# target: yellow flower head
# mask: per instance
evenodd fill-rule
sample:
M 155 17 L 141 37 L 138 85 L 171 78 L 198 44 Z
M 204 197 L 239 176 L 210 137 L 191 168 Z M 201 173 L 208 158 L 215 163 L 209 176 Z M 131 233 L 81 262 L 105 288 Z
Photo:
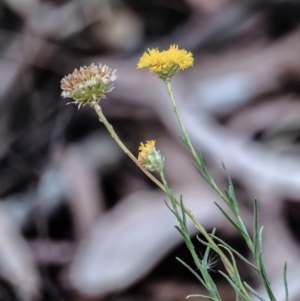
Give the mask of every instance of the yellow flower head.
M 63 91 L 61 95 L 65 97 L 73 98 L 75 104 L 79 104 L 79 108 L 82 105 L 90 104 L 93 102 L 99 102 L 101 98 L 104 98 L 106 93 L 112 91 L 114 87 L 111 83 L 113 81 L 118 77 L 115 74 L 117 70 L 111 70 L 108 66 L 99 64 L 99 66 L 92 64 L 87 67 L 85 66 L 80 68 L 79 70 L 75 69 L 73 73 L 66 76 L 61 80 L 61 87 Z
M 148 49 L 148 52 L 145 52 L 139 60 L 137 68 L 142 68 L 149 67 L 151 71 L 166 82 L 170 81 L 172 77 L 179 69 L 183 70 L 188 68 L 193 65 L 194 58 L 192 53 L 187 51 L 183 49 L 178 49 L 178 45 L 171 45 L 169 49 L 170 50 L 160 51 L 156 48 L 157 49 Z
M 146 168 L 151 171 L 156 171 L 160 172 L 162 170 L 164 162 L 164 158 L 162 157 L 160 153 L 155 147 L 155 140 L 150 140 L 145 143 L 145 144 L 141 142 L 140 146 L 139 147 L 139 151 L 138 160 L 140 164 Z

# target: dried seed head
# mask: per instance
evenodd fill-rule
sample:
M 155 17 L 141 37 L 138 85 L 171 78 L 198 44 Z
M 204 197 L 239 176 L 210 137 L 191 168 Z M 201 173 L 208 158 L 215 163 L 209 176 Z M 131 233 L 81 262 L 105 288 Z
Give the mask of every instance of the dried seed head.
M 95 102 L 99 102 L 101 98 L 105 98 L 105 94 L 112 91 L 114 87 L 111 83 L 112 81 L 116 80 L 117 76 L 115 74 L 117 70 L 113 70 L 107 66 L 99 64 L 99 66 L 92 64 L 87 67 L 85 66 L 80 68 L 79 70 L 75 69 L 73 73 L 66 76 L 61 80 L 62 97 L 67 97 L 75 99 L 73 103 L 80 105 L 78 107 Z

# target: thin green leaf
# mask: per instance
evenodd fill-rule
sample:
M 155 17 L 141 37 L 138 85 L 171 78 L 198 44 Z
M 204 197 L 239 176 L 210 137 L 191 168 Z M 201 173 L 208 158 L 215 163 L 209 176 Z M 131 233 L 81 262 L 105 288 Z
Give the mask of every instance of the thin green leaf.
M 214 301 L 221 301 L 221 299 L 217 299 L 210 296 L 199 294 L 192 294 L 194 295 L 189 295 L 185 298 L 187 299 L 192 298 L 203 298 L 208 299 Z
M 259 238 L 258 229 L 258 208 L 257 201 L 255 198 L 254 203 L 254 213 L 253 230 L 253 247 L 254 247 L 253 251 L 253 255 L 256 260 L 257 260 L 259 251 L 258 236 Z
M 251 292 L 258 298 L 262 301 L 266 301 L 262 296 L 249 285 L 245 282 L 243 282 L 246 288 Z
M 255 270 L 258 272 L 259 272 L 258 268 L 250 262 L 237 251 L 229 245 L 224 241 L 218 237 L 211 234 L 211 235 L 214 239 L 218 241 L 222 244 L 224 245 L 232 251 L 230 252 L 232 252 L 237 256 L 243 261 L 250 266 Z
M 203 170 L 198 165 L 201 165 L 198 163 L 199 164 L 192 163 L 192 164 L 196 169 L 202 178 L 209 184 L 210 184 L 210 182 Z
M 208 170 L 207 169 L 201 153 L 199 149 L 196 152 L 197 160 L 198 158 L 197 162 L 202 169 L 207 178 L 210 184 L 211 180 L 211 177 Z
M 199 242 L 207 247 L 212 248 L 210 249 L 214 250 L 218 255 L 220 252 L 217 247 L 214 246 L 210 244 L 210 243 L 203 240 L 198 236 L 196 237 Z
M 170 206 L 167 205 L 170 210 L 172 211 L 176 218 L 179 222 L 180 224 L 182 223 L 182 219 L 177 208 L 177 204 L 175 199 L 173 195 L 169 195 L 169 198 L 171 202 L 173 209 L 170 209 Z
M 181 136 L 180 134 L 179 137 L 188 148 L 189 148 L 188 142 L 186 141 L 185 137 Z
M 176 216 L 176 213 L 175 212 L 170 206 L 165 199 L 164 201 L 169 210 Z
M 185 267 L 200 281 L 203 286 L 207 289 L 207 285 L 206 284 L 200 276 L 199 274 L 198 276 L 198 273 L 182 260 L 180 258 L 176 257 L 176 261 L 177 260 Z
M 209 253 L 211 249 L 211 247 L 209 244 L 206 249 L 202 260 L 205 262 L 207 262 L 209 257 Z M 210 235 L 213 236 L 214 236 L 214 235 L 216 231 L 215 227 Z
M 218 272 L 229 282 L 229 283 L 235 291 L 237 295 L 241 297 L 244 300 L 249 301 L 249 299 L 245 296 L 244 295 L 241 291 L 230 278 L 230 277 L 223 272 L 221 271 Z
M 257 245 L 259 254 L 258 255 L 258 259 L 257 261 L 258 263 L 261 276 L 265 288 L 271 301 L 276 301 L 276 299 L 274 295 L 270 286 L 270 282 L 267 276 L 264 264 L 262 248 L 262 240 L 263 228 L 262 226 L 258 234 L 258 240 Z
M 194 247 L 192 243 L 188 234 L 183 231 L 180 227 L 176 226 L 175 227 L 179 232 L 183 238 L 189 249 L 194 249 Z
M 200 149 L 199 148 L 196 152 L 197 157 L 198 161 L 202 164 L 199 164 L 203 166 L 204 164 L 205 166 L 204 162 Z
M 285 262 L 284 267 L 284 271 L 283 276 L 284 280 L 285 292 L 285 301 L 288 301 L 289 299 L 289 294 L 287 280 L 287 262 Z
M 270 282 L 267 276 L 265 268 L 263 258 L 263 256 L 262 251 L 259 255 L 259 263 L 261 275 L 264 285 L 265 288 L 271 301 L 276 301 L 276 299 L 272 291 L 270 284 Z
M 216 205 L 223 214 L 228 220 L 236 229 L 242 236 L 244 238 L 248 236 L 247 233 L 245 233 L 243 229 L 230 217 L 219 204 L 215 202 Z
M 234 276 L 236 283 L 241 283 L 240 276 L 237 268 L 236 261 L 233 254 L 230 250 L 230 249 L 225 246 L 221 244 L 220 243 L 219 247 L 224 248 L 229 254 L 231 258 L 233 264 L 234 272 Z
M 233 210 L 231 208 L 231 200 L 230 202 L 231 197 L 229 192 L 228 189 L 225 188 L 224 190 L 227 200 L 224 200 L 227 205 L 231 210 L 232 212 Z
M 180 195 L 180 204 L 182 215 L 182 219 L 183 223 L 185 226 L 186 228 L 186 217 L 185 210 L 183 202 L 182 195 Z
M 236 197 L 235 195 L 234 188 L 231 177 L 225 166 L 224 162 L 222 162 L 222 165 L 224 170 L 227 177 L 228 183 L 229 183 L 228 192 L 230 203 L 231 206 L 230 207 L 235 215 L 239 215 L 239 209 L 237 205 Z
M 262 251 L 262 236 L 264 227 L 261 227 L 258 233 L 258 242 L 257 244 L 258 248 L 257 253 L 258 251 L 258 257 L 259 255 Z

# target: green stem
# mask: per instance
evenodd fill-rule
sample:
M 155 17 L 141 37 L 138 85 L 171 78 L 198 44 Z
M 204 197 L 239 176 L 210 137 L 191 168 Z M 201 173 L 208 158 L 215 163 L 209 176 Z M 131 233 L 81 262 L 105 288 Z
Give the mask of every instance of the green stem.
M 114 130 L 112 126 L 108 121 L 104 115 L 101 108 L 97 102 L 96 101 L 92 103 L 92 106 L 96 112 L 99 118 L 100 122 L 102 122 L 105 126 L 111 135 L 112 137 L 120 147 L 141 170 L 161 189 L 166 192 L 164 187 L 161 182 L 156 179 L 150 172 L 139 163 L 137 159 L 128 149 L 122 142 Z
M 210 236 L 206 230 L 199 222 L 195 217 L 192 212 L 184 207 L 185 212 L 193 222 L 202 235 L 204 236 L 214 250 L 218 253 L 221 258 L 224 265 L 230 277 L 233 277 L 234 272 L 234 268 L 232 264 L 227 257 L 220 248 L 214 241 Z M 241 281 L 240 281 L 239 285 L 241 290 L 243 293 L 246 299 L 250 301 L 251 300 L 244 286 Z M 164 176 L 163 170 L 162 172 L 161 170 L 160 175 L 165 188 L 165 191 L 170 191 L 168 184 Z M 178 206 L 180 206 L 179 202 L 175 197 L 175 201 Z
M 193 156 L 195 160 L 199 163 L 199 159 L 197 154 L 192 144 L 191 143 L 189 136 L 181 120 L 178 110 L 175 100 L 170 82 L 166 82 L 168 93 L 172 103 L 173 109 L 182 132 L 184 137 L 184 140 Z M 226 202 L 227 200 L 226 196 L 224 195 L 215 183 L 213 179 L 210 176 L 209 182 L 211 186 L 222 199 Z M 202 164 L 199 165 L 203 168 Z
M 231 263 L 225 255 L 220 249 L 218 246 L 210 236 L 205 229 L 199 222 L 195 217 L 192 212 L 185 207 L 184 208 L 185 212 L 193 222 L 197 228 L 200 232 L 214 248 L 215 249 L 219 250 L 219 254 L 229 274 L 232 276 L 233 272 L 233 268 Z M 166 192 L 170 191 L 168 184 L 164 176 L 163 170 L 162 172 L 161 170 L 160 175 Z M 180 206 L 180 202 L 175 198 L 176 203 L 179 207 Z
M 231 263 L 226 256 L 219 247 L 209 235 L 207 232 L 197 220 L 190 211 L 185 209 L 186 212 L 198 229 L 212 246 L 217 249 L 226 269 L 230 276 L 233 276 L 234 269 Z M 183 124 L 180 116 L 178 110 L 175 100 L 170 82 L 166 82 L 168 93 L 172 103 L 173 109 L 180 127 L 184 137 L 184 140 L 193 156 L 197 163 L 200 163 L 198 156 L 191 142 L 188 134 Z M 209 184 L 224 201 L 228 203 L 227 197 L 223 194 L 209 174 Z M 248 299 L 250 300 L 249 296 L 241 281 L 240 281 L 239 285 L 240 285 L 241 290 Z M 161 173 L 162 181 L 166 188 L 166 182 L 163 176 L 163 173 Z M 202 164 L 199 166 L 204 170 L 206 170 Z

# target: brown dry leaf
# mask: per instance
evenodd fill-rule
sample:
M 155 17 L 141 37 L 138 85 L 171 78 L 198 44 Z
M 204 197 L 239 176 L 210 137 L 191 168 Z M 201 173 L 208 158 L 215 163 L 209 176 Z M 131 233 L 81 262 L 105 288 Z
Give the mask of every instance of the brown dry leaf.
M 0 206 L 0 275 L 5 279 L 13 286 L 21 301 L 30 301 L 34 300 L 38 297 L 41 281 L 33 258 L 30 250 L 27 244 L 21 235 L 16 225 L 9 217 L 3 206 Z
M 65 182 L 66 196 L 69 202 L 74 221 L 76 235 L 80 238 L 84 237 L 92 227 L 100 214 L 102 214 L 105 206 L 102 192 L 99 183 L 99 170 L 106 168 L 115 164 L 122 158 L 123 154 L 111 137 L 107 134 L 97 133 L 97 132 L 80 141 L 82 143 L 73 144 L 63 150 L 59 159 L 61 172 Z

